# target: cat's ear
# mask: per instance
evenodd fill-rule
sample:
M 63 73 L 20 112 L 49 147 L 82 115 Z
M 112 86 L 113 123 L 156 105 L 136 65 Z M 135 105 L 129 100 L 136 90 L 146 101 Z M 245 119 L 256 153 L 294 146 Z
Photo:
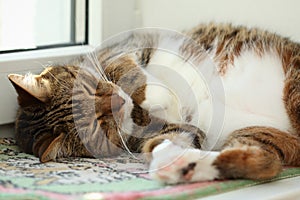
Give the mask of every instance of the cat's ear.
M 50 134 L 46 134 L 42 136 L 34 143 L 33 147 L 33 151 L 34 155 L 38 156 L 40 160 L 40 162 L 44 163 L 50 161 L 55 161 L 57 157 L 59 150 L 61 149 L 63 140 L 65 135 L 63 134 L 65 133 L 61 133 L 61 134 L 57 136 Z
M 9 74 L 8 77 L 15 89 L 18 94 L 18 99 L 19 105 L 24 106 L 31 105 L 38 102 L 45 102 L 49 99 L 50 89 L 49 85 L 49 81 L 44 79 L 39 75 L 34 75 L 30 74 L 23 76 L 24 75 L 13 74 Z

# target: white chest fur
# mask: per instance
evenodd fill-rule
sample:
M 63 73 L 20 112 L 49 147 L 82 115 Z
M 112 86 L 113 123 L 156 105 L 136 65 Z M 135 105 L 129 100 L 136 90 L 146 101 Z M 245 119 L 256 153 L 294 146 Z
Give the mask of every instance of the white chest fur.
M 222 77 L 225 94 L 225 111 L 224 124 L 222 134 L 226 137 L 227 134 L 235 130 L 249 126 L 271 126 L 287 132 L 291 127 L 284 105 L 282 98 L 283 98 L 284 76 L 281 60 L 275 52 L 267 52 L 260 58 L 254 51 L 244 51 L 239 57 L 235 58 L 234 64 L 228 70 L 224 77 Z

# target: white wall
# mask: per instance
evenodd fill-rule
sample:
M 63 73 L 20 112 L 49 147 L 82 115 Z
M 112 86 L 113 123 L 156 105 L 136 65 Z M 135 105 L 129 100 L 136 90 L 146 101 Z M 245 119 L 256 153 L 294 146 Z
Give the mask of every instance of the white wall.
M 256 26 L 273 31 L 275 31 L 286 36 L 290 36 L 295 40 L 300 41 L 300 0 L 140 0 L 140 4 L 142 16 L 142 25 L 148 27 L 163 27 L 178 30 L 186 29 L 196 25 L 198 23 L 214 21 L 219 22 L 231 22 L 235 24 L 241 24 L 249 26 Z
M 220 22 L 230 22 L 234 24 L 240 24 L 252 27 L 254 26 L 276 32 L 282 35 L 290 37 L 295 40 L 300 41 L 300 0 L 103 0 L 104 4 L 103 8 L 104 18 L 103 34 L 105 39 L 106 38 L 122 31 L 138 27 L 159 27 L 172 29 L 180 31 L 184 29 L 188 29 L 200 23 L 205 23 L 213 21 Z
M 123 31 L 129 30 L 134 28 L 138 26 L 136 23 L 136 9 L 138 9 L 136 6 L 136 2 L 139 0 L 102 0 L 102 17 L 103 15 L 102 31 L 103 39 L 106 39 L 110 37 Z

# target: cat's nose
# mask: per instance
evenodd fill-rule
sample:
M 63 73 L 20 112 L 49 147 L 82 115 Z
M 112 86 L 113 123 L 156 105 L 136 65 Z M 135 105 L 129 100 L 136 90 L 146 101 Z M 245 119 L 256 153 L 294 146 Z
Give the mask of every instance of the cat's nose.
M 111 108 L 113 112 L 118 111 L 122 108 L 121 107 L 125 104 L 125 100 L 117 94 L 113 94 L 111 98 Z

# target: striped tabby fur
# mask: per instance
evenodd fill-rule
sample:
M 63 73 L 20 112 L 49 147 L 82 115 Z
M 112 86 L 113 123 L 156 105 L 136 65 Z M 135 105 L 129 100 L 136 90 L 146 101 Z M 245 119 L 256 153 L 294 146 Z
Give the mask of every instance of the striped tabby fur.
M 124 39 L 114 43 L 109 43 L 96 50 L 94 59 L 85 56 L 72 64 L 48 67 L 39 75 L 23 75 L 10 74 L 9 78 L 18 93 L 19 109 L 16 120 L 16 137 L 18 144 L 23 151 L 38 156 L 43 163 L 57 158 L 79 156 L 86 157 L 98 157 L 116 155 L 123 151 L 151 153 L 146 156 L 151 161 L 152 176 L 160 181 L 172 183 L 208 180 L 226 178 L 239 178 L 264 179 L 276 176 L 281 170 L 283 165 L 300 166 L 300 45 L 278 35 L 257 29 L 248 29 L 241 26 L 237 27 L 226 24 L 209 24 L 199 26 L 186 33 L 185 40 L 173 35 L 166 39 L 173 44 L 177 54 L 186 61 L 177 62 L 176 58 L 159 51 L 164 40 L 158 32 L 153 31 L 128 34 Z M 178 107 L 178 103 L 166 89 L 157 87 L 149 82 L 150 78 L 167 87 L 177 87 L 176 83 L 164 78 L 171 76 L 163 72 L 159 66 L 154 67 L 159 62 L 180 74 L 187 73 L 185 80 L 189 83 L 190 69 L 187 63 L 191 60 L 200 68 L 213 66 L 201 66 L 209 56 L 217 67 L 212 76 L 221 80 L 224 86 L 226 102 L 221 102 L 225 110 L 224 124 L 219 139 L 214 146 L 210 145 L 217 136 L 208 127 L 205 120 L 211 116 L 210 110 L 200 103 L 205 100 L 203 96 L 196 94 L 201 113 L 192 112 L 197 108 L 188 104 Z M 182 147 L 187 148 L 182 158 L 172 164 L 172 148 L 179 152 Z M 208 150 L 207 156 L 202 159 L 197 156 Z M 101 69 L 89 67 L 98 62 Z M 160 104 L 162 108 L 152 110 L 155 104 Z M 249 61 L 250 66 L 244 67 L 244 63 Z M 275 66 L 263 67 L 273 62 Z M 250 71 L 250 77 L 244 71 Z M 275 107 L 267 107 L 273 103 Z M 193 86 L 196 92 L 198 86 Z M 169 166 L 164 168 L 164 163 Z M 161 151 L 167 153 L 155 153 Z

